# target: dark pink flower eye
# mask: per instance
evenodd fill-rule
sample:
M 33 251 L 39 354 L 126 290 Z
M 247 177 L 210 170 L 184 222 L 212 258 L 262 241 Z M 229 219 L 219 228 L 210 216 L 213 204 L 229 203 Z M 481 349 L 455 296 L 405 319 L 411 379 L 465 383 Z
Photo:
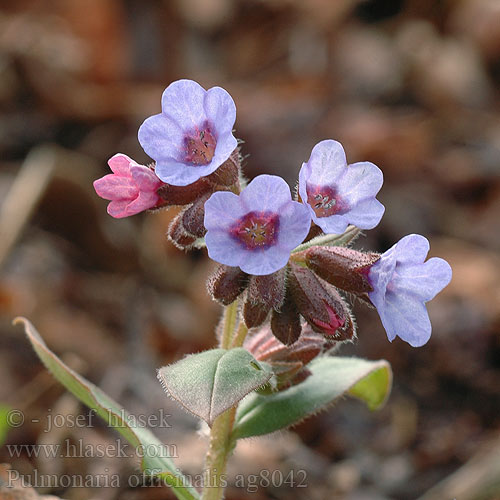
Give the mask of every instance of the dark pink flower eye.
M 316 186 L 309 184 L 306 185 L 307 198 L 307 202 L 318 218 L 327 217 L 332 215 L 345 213 L 348 209 L 334 188 L 327 186 Z
M 279 226 L 279 216 L 271 212 L 250 212 L 237 221 L 231 230 L 231 234 L 245 247 L 250 250 L 258 248 L 267 248 L 275 243 Z
M 212 160 L 214 155 L 217 142 L 211 131 L 208 123 L 204 123 L 202 130 L 197 129 L 193 132 L 187 135 L 184 140 L 185 146 L 185 162 L 194 165 L 208 165 Z

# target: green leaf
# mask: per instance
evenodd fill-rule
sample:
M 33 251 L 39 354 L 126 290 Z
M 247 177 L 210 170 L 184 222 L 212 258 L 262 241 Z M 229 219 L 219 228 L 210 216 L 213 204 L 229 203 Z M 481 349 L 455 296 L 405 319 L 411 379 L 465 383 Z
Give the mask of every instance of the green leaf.
M 355 226 L 350 225 L 343 234 L 322 234 L 296 247 L 292 252 L 292 254 L 300 252 L 314 246 L 347 246 L 351 243 L 361 234 L 361 230 Z
M 308 367 L 312 373 L 305 381 L 286 390 L 269 395 L 252 394 L 243 400 L 238 409 L 233 434 L 235 439 L 267 434 L 293 425 L 333 404 L 337 399 L 346 394 L 350 394 L 365 401 L 371 410 L 383 405 L 391 389 L 392 377 L 390 366 L 385 360 L 369 361 L 357 358 L 349 358 L 324 356 L 315 359 Z
M 378 409 L 385 403 L 390 391 L 392 383 L 392 372 L 388 363 L 384 361 L 381 362 L 386 364 L 385 365 L 372 371 L 358 382 L 349 390 L 349 394 L 363 401 L 371 411 Z
M 191 355 L 171 365 L 166 366 L 158 370 L 158 377 L 167 393 L 189 411 L 204 420 L 211 426 L 217 416 L 235 405 L 248 394 L 268 382 L 271 377 L 272 373 L 267 365 L 257 362 L 249 352 L 242 348 L 236 348 L 231 350 L 215 349 Z
M 182 500 L 198 500 L 199 496 L 195 489 L 189 486 L 186 478 L 179 474 L 173 462 L 168 456 L 168 449 L 147 429 L 133 425 L 136 420 L 132 417 L 100 389 L 63 363 L 47 346 L 32 324 L 26 318 L 16 318 L 13 324 L 22 324 L 29 339 L 34 349 L 46 367 L 64 387 L 90 408 L 94 409 L 98 415 L 111 425 L 134 447 L 141 452 L 142 459 L 141 464 L 143 471 L 147 474 L 158 476 L 173 488 L 175 495 Z
M 0 447 L 5 442 L 8 432 L 10 428 L 9 422 L 9 418 L 8 418 L 11 408 L 5 405 L 0 405 Z

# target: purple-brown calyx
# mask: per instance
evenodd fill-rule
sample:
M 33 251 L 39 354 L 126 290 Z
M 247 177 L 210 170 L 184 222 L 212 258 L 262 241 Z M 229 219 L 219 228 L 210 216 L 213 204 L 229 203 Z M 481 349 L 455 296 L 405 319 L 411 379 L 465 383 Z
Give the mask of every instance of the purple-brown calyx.
M 252 211 L 242 217 L 236 222 L 231 230 L 231 235 L 248 250 L 263 249 L 268 248 L 275 243 L 279 226 L 279 219 L 278 215 L 272 212 L 260 212 Z
M 186 136 L 184 140 L 185 146 L 185 162 L 195 166 L 206 165 L 212 161 L 217 143 L 216 139 L 211 131 L 209 124 L 206 121 L 200 129 L 196 128 L 194 132 Z

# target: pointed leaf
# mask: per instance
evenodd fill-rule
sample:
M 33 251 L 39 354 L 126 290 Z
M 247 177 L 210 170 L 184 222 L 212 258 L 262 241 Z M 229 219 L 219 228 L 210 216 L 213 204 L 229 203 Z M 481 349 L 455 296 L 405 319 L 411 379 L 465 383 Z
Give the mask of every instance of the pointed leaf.
M 234 438 L 242 438 L 267 434 L 296 424 L 332 404 L 340 397 L 346 394 L 351 394 L 365 401 L 371 410 L 383 405 L 391 389 L 392 379 L 390 365 L 385 361 L 368 361 L 362 359 L 324 356 L 315 359 L 308 366 L 312 374 L 305 381 L 284 391 L 269 395 L 251 394 L 239 405 L 234 428 Z
M 199 500 L 199 494 L 191 487 L 187 486 L 188 482 L 178 471 L 174 463 L 168 456 L 168 451 L 162 444 L 148 429 L 134 426 L 135 419 L 130 417 L 128 413 L 96 386 L 81 376 L 61 361 L 47 346 L 32 324 L 26 318 L 16 318 L 13 324 L 22 324 L 29 339 L 34 349 L 46 367 L 60 383 L 88 407 L 94 409 L 109 425 L 113 424 L 116 430 L 133 446 L 141 452 L 141 466 L 145 473 L 161 477 L 167 484 L 171 485 L 176 496 L 182 500 Z
M 292 252 L 292 254 L 306 250 L 313 246 L 347 246 L 351 243 L 361 234 L 361 230 L 354 226 L 350 225 L 343 234 L 322 234 L 296 247 Z
M 193 414 L 201 418 L 211 425 L 217 416 L 232 407 L 252 391 L 266 383 L 271 378 L 272 373 L 267 366 L 256 361 L 250 353 L 242 348 L 230 349 L 215 349 L 191 355 L 171 365 L 165 366 L 158 371 L 158 377 L 167 393 Z
M 5 442 L 8 432 L 10 428 L 9 421 L 9 413 L 12 409 L 9 407 L 4 405 L 0 405 L 0 447 Z

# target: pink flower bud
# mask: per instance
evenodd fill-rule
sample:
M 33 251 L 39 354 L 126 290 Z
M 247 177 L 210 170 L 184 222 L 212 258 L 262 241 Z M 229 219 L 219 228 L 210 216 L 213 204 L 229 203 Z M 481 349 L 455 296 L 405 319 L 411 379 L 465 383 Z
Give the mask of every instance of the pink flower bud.
M 98 195 L 103 198 L 110 201 L 107 210 L 112 217 L 119 218 L 127 217 L 141 212 L 156 206 L 160 199 L 156 191 L 163 184 L 157 177 L 152 169 L 138 164 L 126 155 L 119 153 L 109 159 L 108 164 L 113 172 L 95 181 L 93 185 Z
M 313 330 L 335 340 L 351 340 L 354 335 L 354 324 L 347 305 L 335 288 L 316 277 L 312 270 L 290 263 L 290 272 L 288 280 L 288 284 L 295 306 L 303 317 L 311 326 Z

